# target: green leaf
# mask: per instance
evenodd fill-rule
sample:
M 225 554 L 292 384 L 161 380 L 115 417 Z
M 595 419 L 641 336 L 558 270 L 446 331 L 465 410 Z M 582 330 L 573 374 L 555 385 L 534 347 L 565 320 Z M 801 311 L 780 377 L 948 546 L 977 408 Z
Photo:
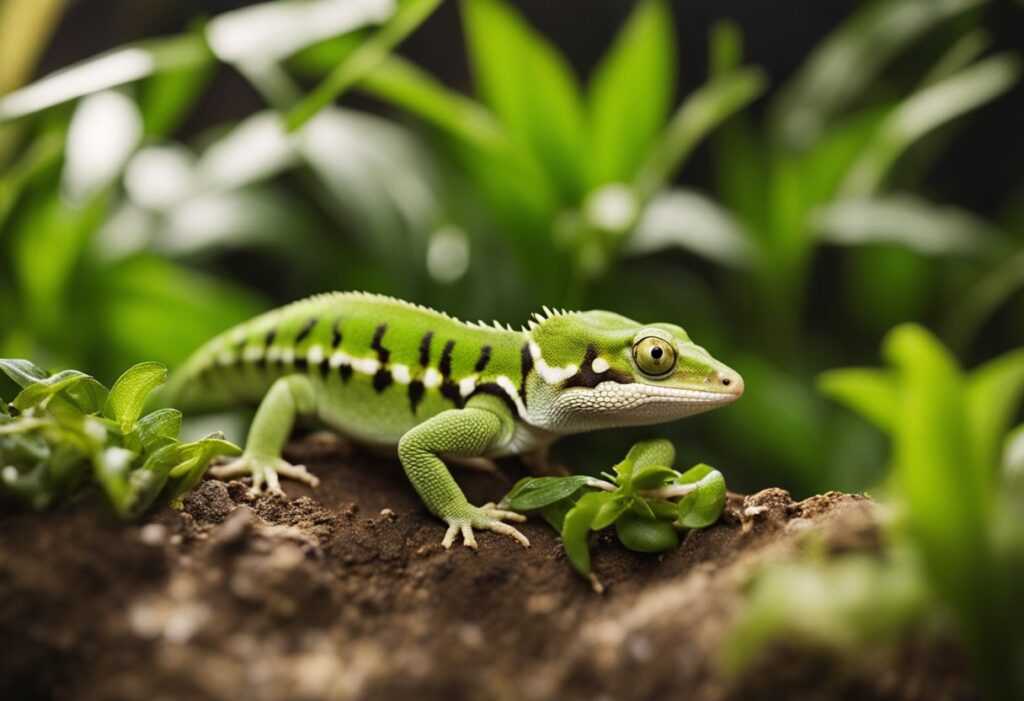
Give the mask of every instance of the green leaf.
M 629 509 L 633 499 L 620 494 L 614 494 L 614 498 L 609 499 L 604 502 L 595 514 L 591 523 L 590 528 L 595 531 L 601 530 L 609 526 L 617 520 L 625 511 Z
M 585 576 L 589 576 L 591 569 L 588 537 L 594 518 L 602 506 L 613 498 L 613 494 L 609 492 L 594 492 L 584 495 L 566 515 L 564 521 L 562 531 L 563 544 L 570 562 L 576 571 Z
M 417 66 L 397 56 L 391 56 L 359 83 L 361 90 L 391 103 L 413 114 L 482 151 L 505 153 L 512 148 L 503 127 L 486 108 L 473 100 L 451 90 Z
M 965 408 L 971 442 L 972 460 L 977 469 L 997 473 L 1002 457 L 1003 442 L 1012 422 L 1019 412 L 1024 394 L 1024 349 L 1017 349 L 988 362 L 970 373 L 967 382 Z
M 810 224 L 824 242 L 841 245 L 897 244 L 923 255 L 980 256 L 993 250 L 997 241 L 997 231 L 988 222 L 962 209 L 936 206 L 916 197 L 904 194 L 869 198 L 849 198 L 837 200 L 812 212 Z
M 357 47 L 308 95 L 288 113 L 286 121 L 289 131 L 296 130 L 382 64 L 392 50 L 427 19 L 440 4 L 442 0 L 406 0 L 392 17 L 376 32 Z
M 27 360 L 19 359 L 0 359 L 0 369 L 12 380 L 21 387 L 25 388 L 49 377 L 49 373 Z
M 129 368 L 116 382 L 110 392 L 107 403 L 107 411 L 119 424 L 123 434 L 128 434 L 141 414 L 146 401 L 152 391 L 164 383 L 167 378 L 167 368 L 160 362 L 144 362 Z
M 887 370 L 852 368 L 827 371 L 818 377 L 818 388 L 826 395 L 842 403 L 865 418 L 884 432 L 889 433 L 894 429 L 899 409 L 900 396 L 898 379 L 895 373 Z
M 988 58 L 948 78 L 924 88 L 900 103 L 879 129 L 873 141 L 864 149 L 842 184 L 841 191 L 845 196 L 866 196 L 876 192 L 893 165 L 908 148 L 924 136 L 944 124 L 991 101 L 1011 88 L 1017 81 L 1021 72 L 1021 62 L 1016 55 L 1004 54 Z
M 623 249 L 627 254 L 639 256 L 676 248 L 696 254 L 725 267 L 739 269 L 748 268 L 754 257 L 753 238 L 732 213 L 704 194 L 682 188 L 674 188 L 656 195 L 643 211 L 638 222 L 626 242 Z
M 676 111 L 661 137 L 649 151 L 634 180 L 635 187 L 644 198 L 649 198 L 666 183 L 670 180 L 705 136 L 721 123 L 754 100 L 764 89 L 766 80 L 761 70 L 745 69 L 714 78 L 691 94 Z
M 663 485 L 669 480 L 678 477 L 679 473 L 669 467 L 658 465 L 650 465 L 634 471 L 632 478 L 632 485 L 635 490 L 642 490 L 655 489 Z
M 461 3 L 464 29 L 478 92 L 483 100 L 496 114 L 517 144 L 533 157 L 552 178 L 563 198 L 575 202 L 583 193 L 580 168 L 585 128 L 581 96 L 575 77 L 564 57 L 545 39 L 535 32 L 512 6 L 501 0 L 469 0 Z
M 662 500 L 637 498 L 637 502 L 643 502 L 651 512 L 652 517 L 669 521 L 675 521 L 678 517 L 678 505 L 673 502 Z
M 595 70 L 589 85 L 588 100 L 590 120 L 587 152 L 589 188 L 593 188 L 605 183 L 630 181 L 666 122 L 674 89 L 676 56 L 672 14 L 664 0 L 643 0 L 638 5 Z
M 199 36 L 190 34 L 182 36 L 145 41 L 107 52 L 55 72 L 21 89 L 0 97 L 0 122 L 21 118 L 74 99 L 136 81 L 160 71 L 173 70 L 202 65 L 209 61 L 209 50 Z
M 74 370 L 66 370 L 41 380 L 25 388 L 11 404 L 22 411 L 37 406 L 55 395 L 61 395 L 84 414 L 97 413 L 106 397 L 106 389 L 92 377 Z
M 539 512 L 546 522 L 561 535 L 563 534 L 565 518 L 568 513 L 575 507 L 575 502 L 571 497 L 548 505 L 540 509 Z
M 724 478 L 720 472 L 705 464 L 699 464 L 682 474 L 677 481 L 680 484 L 695 484 L 696 489 L 681 500 L 679 504 L 679 519 L 682 525 L 688 528 L 703 528 L 716 522 L 722 513 L 727 496 Z
M 616 522 L 616 532 L 619 539 L 625 547 L 638 552 L 647 553 L 653 553 L 665 551 L 676 547 L 679 542 L 678 536 L 674 528 L 668 522 L 642 517 L 626 511 Z
M 632 464 L 634 472 L 639 469 L 652 465 L 663 466 L 671 466 L 675 459 L 675 449 L 671 441 L 664 439 L 652 439 L 638 442 L 633 445 L 627 455 L 626 460 Z
M 566 477 L 554 477 L 528 478 L 517 483 L 509 493 L 503 498 L 502 502 L 507 508 L 517 511 L 528 511 L 540 508 L 572 496 L 584 486 L 588 480 L 587 476 L 578 475 Z
M 133 430 L 145 452 L 149 452 L 159 447 L 168 441 L 177 440 L 182 422 L 182 413 L 175 409 L 165 408 L 153 412 L 139 419 L 135 424 Z
M 935 27 L 957 15 L 984 4 L 988 0 L 949 0 L 942 2 L 931 0 L 905 0 L 898 2 L 883 0 L 865 4 L 816 47 L 792 80 L 779 93 L 771 107 L 771 137 L 789 149 L 803 149 L 818 140 L 821 131 L 838 115 L 876 83 L 875 79 L 890 61 Z

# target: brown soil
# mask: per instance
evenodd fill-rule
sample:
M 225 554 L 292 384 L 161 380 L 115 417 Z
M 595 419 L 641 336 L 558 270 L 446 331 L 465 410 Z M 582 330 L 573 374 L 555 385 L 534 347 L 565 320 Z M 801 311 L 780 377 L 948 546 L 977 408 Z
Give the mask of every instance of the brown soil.
M 740 680 L 725 678 L 716 666 L 722 639 L 741 604 L 741 591 L 757 564 L 794 557 L 809 530 L 820 534 L 833 550 L 875 549 L 879 537 L 874 503 L 857 496 L 831 493 L 794 503 L 786 492 L 773 488 L 748 497 L 732 496 L 720 524 L 688 535 L 681 547 L 660 557 L 632 554 L 603 534 L 596 539 L 593 561 L 606 590 L 599 595 L 571 571 L 557 536 L 537 518 L 522 527 L 534 546 L 526 551 L 508 538 L 481 532 L 479 550 L 441 548 L 442 526 L 423 509 L 395 463 L 347 454 L 313 436 L 294 446 L 290 458 L 307 463 L 323 480 L 316 492 L 288 483 L 289 500 L 249 497 L 243 484 L 206 481 L 187 500 L 183 512 L 163 508 L 143 524 L 121 525 L 90 503 L 42 514 L 18 510 L 0 517 L 0 698 L 96 700 L 464 699 L 963 699 L 975 697 L 960 658 L 948 645 L 918 640 L 850 665 L 792 644 L 773 649 Z M 470 499 L 479 503 L 500 497 L 510 485 L 492 475 L 466 471 L 458 476 Z

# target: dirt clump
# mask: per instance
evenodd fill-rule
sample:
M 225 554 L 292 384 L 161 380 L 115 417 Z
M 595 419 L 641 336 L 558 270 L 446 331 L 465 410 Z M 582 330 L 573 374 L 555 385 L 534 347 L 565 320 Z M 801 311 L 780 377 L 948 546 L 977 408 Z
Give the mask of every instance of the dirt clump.
M 732 494 L 719 524 L 687 535 L 679 549 L 654 557 L 623 550 L 610 534 L 597 535 L 593 565 L 605 588 L 601 596 L 571 570 L 557 535 L 538 518 L 522 525 L 533 546 L 526 550 L 507 537 L 479 532 L 479 550 L 440 547 L 444 527 L 423 508 L 395 461 L 349 455 L 309 440 L 293 444 L 289 458 L 307 464 L 323 481 L 315 491 L 287 483 L 290 500 L 250 496 L 244 484 L 207 481 L 186 498 L 183 510 L 162 509 L 140 524 L 122 525 L 89 502 L 42 514 L 10 509 L 0 517 L 0 697 L 13 699 L 266 701 L 286 699 L 660 699 L 677 697 L 703 701 L 764 698 L 969 699 L 974 694 L 956 650 L 920 641 L 849 673 L 799 647 L 771 652 L 741 680 L 727 678 L 718 670 L 718 653 L 751 574 L 759 565 L 796 556 L 808 530 L 821 535 L 831 552 L 878 549 L 877 507 L 864 497 L 831 493 L 795 503 L 784 490 L 769 489 L 747 497 Z M 511 484 L 490 475 L 465 471 L 457 476 L 472 502 L 497 500 Z

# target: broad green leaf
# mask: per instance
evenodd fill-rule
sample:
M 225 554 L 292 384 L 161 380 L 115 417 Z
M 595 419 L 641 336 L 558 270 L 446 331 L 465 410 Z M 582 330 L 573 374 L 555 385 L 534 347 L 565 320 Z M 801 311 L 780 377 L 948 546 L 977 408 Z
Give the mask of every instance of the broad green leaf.
M 518 483 L 513 489 L 502 501 L 507 508 L 517 511 L 528 511 L 540 508 L 572 496 L 583 487 L 589 478 L 585 476 L 578 475 L 566 477 L 545 477 L 529 479 Z
M 139 419 L 135 424 L 133 430 L 145 452 L 151 451 L 168 441 L 177 440 L 180 431 L 182 420 L 182 413 L 175 409 L 165 408 L 153 412 Z
M 674 248 L 684 249 L 725 267 L 739 269 L 747 268 L 754 259 L 753 237 L 731 213 L 706 195 L 682 188 L 674 188 L 656 195 L 643 211 L 634 229 L 624 244 L 623 251 L 630 255 L 645 255 Z
M 886 370 L 859 368 L 850 368 L 827 371 L 818 377 L 818 388 L 826 395 L 840 402 L 861 415 L 885 433 L 890 433 L 894 430 L 900 406 L 899 380 L 895 372 Z
M 617 520 L 631 505 L 633 499 L 617 493 L 614 498 L 606 500 L 596 512 L 591 523 L 590 528 L 595 531 L 601 530 L 609 526 Z
M 200 37 L 190 34 L 166 39 L 150 40 L 110 51 L 57 71 L 19 90 L 0 97 L 0 123 L 23 117 L 78 98 L 139 80 L 159 71 L 180 69 L 185 67 L 202 65 L 209 60 L 209 52 Z
M 899 157 L 913 144 L 930 132 L 954 119 L 991 101 L 1011 88 L 1017 81 L 1022 70 L 1018 56 L 1004 54 L 988 58 L 973 65 L 948 78 L 924 88 L 899 104 L 878 131 L 875 138 L 862 153 L 843 182 L 841 192 L 847 196 L 866 196 L 876 192 Z
M 953 17 L 984 4 L 988 0 L 903 0 L 899 2 L 876 0 L 863 6 L 816 47 L 797 73 L 781 90 L 771 106 L 771 137 L 788 149 L 800 150 L 814 143 L 835 116 L 841 114 L 872 85 L 879 74 L 893 59 L 934 28 Z
M 997 242 L 997 235 L 992 225 L 977 216 L 958 208 L 937 206 L 910 195 L 903 194 L 869 198 L 841 199 L 810 213 L 810 224 L 824 242 L 840 245 L 897 244 L 920 254 L 940 256 L 980 256 L 992 250 Z
M 666 122 L 674 90 L 676 56 L 672 14 L 665 0 L 642 0 L 619 32 L 612 46 L 598 65 L 591 79 L 587 96 L 590 120 L 587 150 L 587 179 L 590 188 L 609 182 L 629 182 Z
M 137 100 L 143 116 L 146 135 L 151 138 L 165 138 L 176 132 L 189 113 L 195 106 L 213 77 L 217 66 L 212 54 L 208 52 L 204 62 L 197 51 L 194 63 L 158 72 L 148 78 L 141 81 L 137 90 Z
M 548 524 L 558 532 L 561 537 L 564 529 L 564 523 L 566 515 L 575 507 L 575 502 L 570 498 L 553 503 L 541 508 L 539 512 Z
M 181 465 L 177 466 L 171 470 L 171 479 L 161 496 L 163 500 L 173 503 L 177 502 L 186 492 L 191 491 L 202 478 L 209 466 L 211 461 L 219 457 L 235 457 L 241 454 L 242 450 L 236 445 L 224 439 L 223 434 L 216 433 L 195 443 L 189 444 L 193 451 L 190 455 L 191 465 L 187 471 L 183 470 Z
M 658 465 L 650 465 L 639 469 L 635 469 L 632 476 L 632 485 L 635 490 L 644 490 L 655 489 L 663 485 L 669 480 L 678 476 L 677 472 L 669 467 Z
M 414 114 L 446 132 L 484 152 L 510 152 L 511 145 L 503 127 L 486 108 L 473 100 L 453 91 L 414 64 L 394 55 L 389 57 L 375 70 L 363 79 L 359 86 L 361 90 Z
M 638 442 L 632 446 L 625 459 L 632 463 L 634 471 L 653 465 L 671 467 L 675 459 L 675 449 L 671 441 L 664 439 L 652 439 Z
M 100 410 L 107 395 L 106 389 L 92 377 L 74 370 L 66 370 L 38 381 L 34 384 L 27 387 L 16 397 L 12 404 L 21 411 L 40 404 L 55 395 L 60 394 L 84 414 L 96 413 Z
M 565 58 L 545 39 L 535 32 L 515 9 L 503 0 L 468 0 L 461 3 L 464 29 L 478 93 L 506 127 L 514 142 L 529 153 L 550 174 L 563 198 L 573 202 L 582 195 L 580 165 L 583 153 L 584 117 L 579 87 Z
M 111 390 L 107 402 L 108 412 L 119 424 L 123 434 L 128 434 L 141 414 L 146 401 L 152 392 L 167 380 L 167 368 L 160 362 L 144 362 L 134 366 L 121 375 Z
M 49 377 L 49 373 L 27 360 L 19 359 L 0 359 L 0 369 L 12 380 L 21 387 L 25 388 Z
M 721 515 L 727 496 L 724 478 L 720 472 L 705 464 L 700 464 L 683 473 L 676 481 L 680 484 L 694 484 L 697 488 L 679 502 L 679 522 L 687 528 L 703 528 L 716 522 Z
M 1003 451 L 1002 462 L 1003 474 L 1010 479 L 1023 483 L 1024 477 L 1024 423 L 1011 431 L 1006 438 Z
M 1002 457 L 1003 442 L 1014 418 L 1019 415 L 1024 393 L 1024 349 L 1018 349 L 992 360 L 971 372 L 967 380 L 965 409 L 971 442 L 972 460 L 976 469 L 997 473 Z
M 738 24 L 731 20 L 719 20 L 711 28 L 709 46 L 709 72 L 711 76 L 719 76 L 730 72 L 739 68 L 743 60 L 743 34 Z
M 247 64 L 266 62 L 280 62 L 306 47 L 330 38 L 348 33 L 366 26 L 381 24 L 393 16 L 398 4 L 395 0 L 368 0 L 360 2 L 334 1 L 324 2 L 265 2 L 223 13 L 208 22 L 205 33 L 208 43 L 218 58 L 228 63 Z
M 128 515 L 132 499 L 129 482 L 132 475 L 132 463 L 138 456 L 132 451 L 117 447 L 108 447 L 98 452 L 93 461 L 94 475 L 118 514 L 123 516 Z
M 766 79 L 761 71 L 754 69 L 745 69 L 714 78 L 689 95 L 671 118 L 665 131 L 648 152 L 633 182 L 643 197 L 649 198 L 670 180 L 697 146 L 713 129 L 754 100 L 764 90 Z
M 323 109 L 339 98 L 349 89 L 380 66 L 392 50 L 427 19 L 440 4 L 442 0 L 406 0 L 382 27 L 353 50 L 322 82 L 288 113 L 286 120 L 288 131 L 294 131 L 298 129 Z
M 590 556 L 588 538 L 594 518 L 603 505 L 614 498 L 614 494 L 609 492 L 592 492 L 581 497 L 574 507 L 566 515 L 563 523 L 562 534 L 563 544 L 571 564 L 581 575 L 590 576 Z
M 645 553 L 653 553 L 665 551 L 676 547 L 679 542 L 678 535 L 673 527 L 667 522 L 638 516 L 630 512 L 626 512 L 615 522 L 617 536 L 624 546 L 635 551 Z
M 656 518 L 669 521 L 675 521 L 678 517 L 678 505 L 673 502 L 663 500 L 647 499 L 638 498 L 637 501 L 643 502 L 654 516 Z

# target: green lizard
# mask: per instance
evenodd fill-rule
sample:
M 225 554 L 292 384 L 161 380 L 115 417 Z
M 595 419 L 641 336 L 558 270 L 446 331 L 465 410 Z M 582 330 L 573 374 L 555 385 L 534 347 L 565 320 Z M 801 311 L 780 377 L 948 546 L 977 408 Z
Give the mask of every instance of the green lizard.
M 253 489 L 281 493 L 278 475 L 316 486 L 318 480 L 303 467 L 286 463 L 280 456 L 297 416 L 311 416 L 356 442 L 396 450 L 408 478 L 430 511 L 449 524 L 442 544 L 448 548 L 461 532 L 465 546 L 476 547 L 473 528 L 504 533 L 528 547 L 528 539 L 506 522 L 523 518 L 493 505 L 471 506 L 442 461 L 475 460 L 543 451 L 560 436 L 606 428 L 661 423 L 696 414 L 735 401 L 744 391 L 741 377 L 691 341 L 684 329 L 671 323 L 641 324 L 607 311 L 572 312 L 544 310 L 519 331 L 499 324 L 467 323 L 422 306 L 368 293 L 329 293 L 312 297 L 267 313 L 218 336 L 193 354 L 169 386 L 175 406 L 196 410 L 225 408 L 237 404 L 258 405 L 243 456 L 213 472 L 220 478 L 252 475 Z

